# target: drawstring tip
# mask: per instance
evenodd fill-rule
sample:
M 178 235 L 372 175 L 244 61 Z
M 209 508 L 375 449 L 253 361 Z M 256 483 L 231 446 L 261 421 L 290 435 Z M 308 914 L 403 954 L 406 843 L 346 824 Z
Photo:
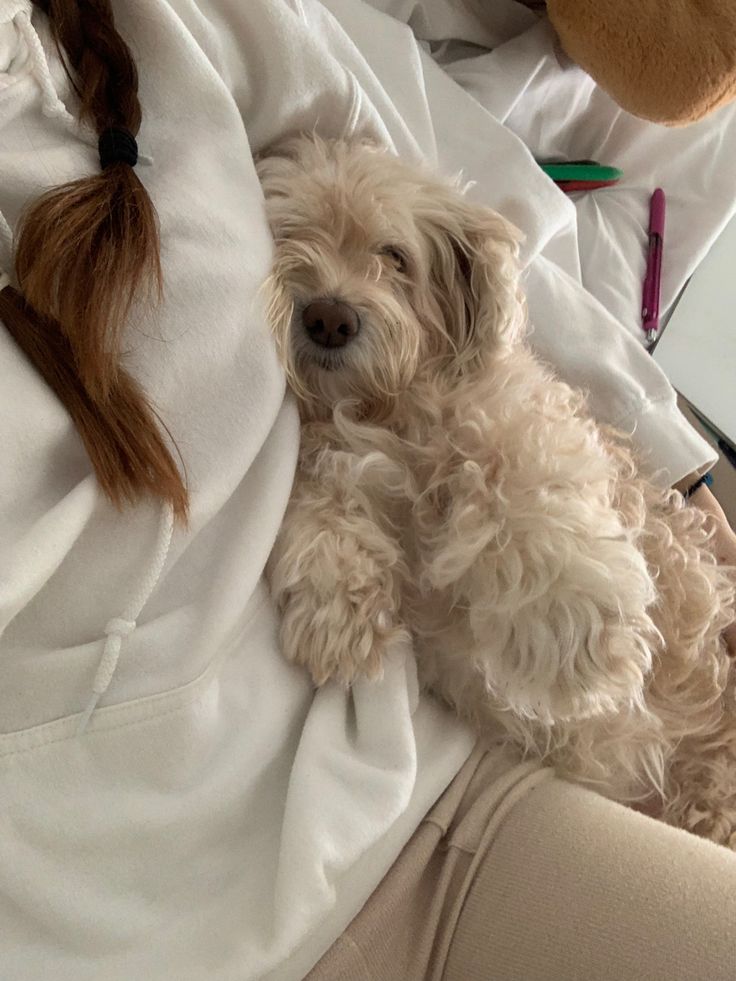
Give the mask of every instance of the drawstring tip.
M 139 592 L 128 608 L 132 615 L 128 617 L 112 617 L 103 629 L 106 636 L 101 658 L 96 671 L 88 704 L 80 716 L 76 732 L 77 736 L 82 736 L 86 731 L 90 720 L 102 696 L 107 692 L 116 670 L 124 638 L 128 637 L 136 628 L 136 617 L 152 594 L 159 580 L 169 552 L 173 533 L 174 517 L 173 507 L 167 501 L 162 510 L 153 562 L 141 584 Z
M 135 621 L 118 618 L 112 618 L 105 627 L 107 637 L 103 652 L 94 681 L 92 694 L 86 708 L 81 716 L 76 735 L 82 735 L 86 729 L 90 719 L 102 695 L 107 691 L 118 662 L 123 637 L 128 636 L 136 627 Z
M 88 724 L 101 696 L 98 692 L 94 692 L 80 718 L 77 728 L 76 736 L 80 737 L 85 734 Z

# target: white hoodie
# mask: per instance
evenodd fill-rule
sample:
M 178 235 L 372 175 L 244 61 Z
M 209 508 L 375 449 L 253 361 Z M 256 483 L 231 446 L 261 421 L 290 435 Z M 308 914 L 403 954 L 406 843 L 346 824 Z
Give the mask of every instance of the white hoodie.
M 191 531 L 172 531 L 169 512 L 154 501 L 118 515 L 101 493 L 79 437 L 62 406 L 0 328 L 0 981 L 240 981 L 302 978 L 353 917 L 471 750 L 472 738 L 458 722 L 417 691 L 412 660 L 388 664 L 383 682 L 356 684 L 349 696 L 329 684 L 314 695 L 304 673 L 283 662 L 262 572 L 288 498 L 299 429 L 267 331 L 258 289 L 270 266 L 271 245 L 251 155 L 282 134 L 315 127 L 325 135 L 374 134 L 408 156 L 427 156 L 450 172 L 461 166 L 478 181 L 474 194 L 508 214 L 526 231 L 531 309 L 548 313 L 541 337 L 555 338 L 564 325 L 574 343 L 556 359 L 571 380 L 587 380 L 600 418 L 639 426 L 640 443 L 673 480 L 713 457 L 678 414 L 669 388 L 658 370 L 579 282 L 574 208 L 535 167 L 522 143 L 423 55 L 407 28 L 357 0 L 116 0 L 115 16 L 139 66 L 143 112 L 139 170 L 160 216 L 166 293 L 163 306 L 132 319 L 125 337 L 126 363 L 151 397 L 184 456 L 191 495 Z M 95 133 L 78 127 L 76 102 L 43 18 L 26 0 L 0 0 L 0 268 L 12 276 L 12 234 L 24 205 L 47 188 L 99 170 Z

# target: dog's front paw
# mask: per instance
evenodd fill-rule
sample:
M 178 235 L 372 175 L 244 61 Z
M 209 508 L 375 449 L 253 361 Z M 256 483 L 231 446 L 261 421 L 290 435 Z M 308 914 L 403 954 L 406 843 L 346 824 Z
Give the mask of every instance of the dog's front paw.
M 382 524 L 379 512 L 372 514 L 370 495 L 357 484 L 343 482 L 346 465 L 362 473 L 362 460 L 346 454 L 320 452 L 320 482 L 305 472 L 295 485 L 290 505 L 266 570 L 271 592 L 281 616 L 281 644 L 286 659 L 307 668 L 317 686 L 333 678 L 348 686 L 359 676 L 375 678 L 381 675 L 384 656 L 393 640 L 408 636 L 400 621 L 401 586 L 408 576 L 404 553 L 392 527 Z
M 393 625 L 391 614 L 379 596 L 371 594 L 371 590 L 361 591 L 342 587 L 337 589 L 328 602 L 315 603 L 314 598 L 304 594 L 291 596 L 283 611 L 281 626 L 281 638 L 283 651 L 288 660 L 307 668 L 315 684 L 319 687 L 332 678 L 348 687 L 360 676 L 372 679 L 381 677 L 384 658 L 390 646 L 403 631 Z

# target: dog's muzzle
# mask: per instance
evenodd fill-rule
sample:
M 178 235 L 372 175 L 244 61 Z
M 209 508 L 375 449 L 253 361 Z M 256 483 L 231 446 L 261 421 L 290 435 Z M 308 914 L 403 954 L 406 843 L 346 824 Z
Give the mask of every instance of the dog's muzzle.
M 346 303 L 332 299 L 321 299 L 308 304 L 302 312 L 302 322 L 307 334 L 314 343 L 324 348 L 331 349 L 344 347 L 356 337 L 360 330 L 360 319 L 356 311 Z

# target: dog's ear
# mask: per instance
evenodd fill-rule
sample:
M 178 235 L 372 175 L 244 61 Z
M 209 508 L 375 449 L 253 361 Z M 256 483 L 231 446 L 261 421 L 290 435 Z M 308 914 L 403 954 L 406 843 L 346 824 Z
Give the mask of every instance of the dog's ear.
M 442 327 L 463 362 L 469 362 L 487 346 L 515 343 L 523 333 L 526 311 L 520 291 L 519 247 L 522 236 L 518 230 L 494 211 L 469 201 L 453 186 L 427 185 L 419 197 L 415 213 L 418 229 L 424 238 L 429 252 L 428 287 L 443 322 Z
M 253 158 L 257 175 L 260 181 L 266 197 L 273 195 L 285 196 L 287 192 L 285 183 L 294 170 L 293 165 L 303 153 L 307 143 L 303 137 L 293 136 L 285 138 L 255 154 Z

